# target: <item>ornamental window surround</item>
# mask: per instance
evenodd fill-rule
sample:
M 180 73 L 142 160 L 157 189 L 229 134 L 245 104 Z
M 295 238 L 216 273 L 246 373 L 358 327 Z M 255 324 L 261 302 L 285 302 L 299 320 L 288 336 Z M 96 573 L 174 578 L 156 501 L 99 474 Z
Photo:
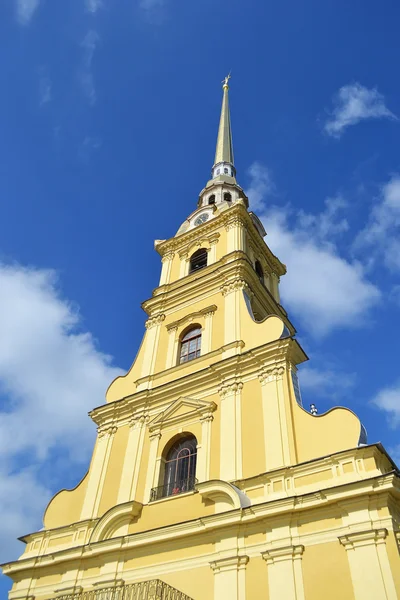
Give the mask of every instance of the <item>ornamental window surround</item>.
M 150 501 L 153 501 L 191 491 L 195 489 L 196 479 L 197 447 L 197 439 L 193 434 L 189 433 L 180 434 L 178 439 L 170 441 L 164 450 L 163 455 L 163 466 L 160 478 L 161 485 L 151 490 L 151 494 Z
M 189 265 L 189 274 L 190 274 L 207 266 L 208 252 L 206 248 L 201 248 L 193 253 L 190 258 Z
M 193 326 L 188 330 L 184 334 L 181 338 L 180 342 L 179 357 L 179 364 L 184 363 L 199 357 L 201 353 L 201 344 L 202 330 L 201 326 L 197 324 Z

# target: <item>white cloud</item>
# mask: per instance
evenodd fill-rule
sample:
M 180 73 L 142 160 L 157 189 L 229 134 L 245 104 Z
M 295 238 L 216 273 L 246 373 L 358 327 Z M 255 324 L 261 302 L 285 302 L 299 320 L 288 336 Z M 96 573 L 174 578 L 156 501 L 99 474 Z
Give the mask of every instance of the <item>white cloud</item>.
M 400 270 L 400 175 L 397 174 L 392 176 L 388 182 L 382 186 L 379 195 L 376 199 L 367 224 L 365 228 L 360 232 L 355 241 L 354 248 L 356 251 L 363 250 L 368 247 L 372 256 L 376 259 L 381 257 L 387 268 L 393 271 Z
M 85 7 L 86 11 L 92 13 L 96 13 L 103 5 L 103 0 L 85 0 Z
M 92 69 L 92 64 L 95 51 L 100 40 L 100 37 L 97 32 L 93 30 L 89 30 L 81 44 L 83 51 L 83 58 L 81 68 L 79 73 L 79 77 L 84 95 L 85 95 L 90 105 L 94 105 L 96 101 L 97 97 Z
M 147 11 L 151 11 L 160 8 L 165 4 L 164 0 L 140 0 L 139 4 L 140 8 L 141 8 Z
M 38 479 L 37 471 L 45 466 L 55 477 L 59 470 L 52 465 L 63 456 L 69 467 L 80 463 L 88 463 L 96 429 L 86 412 L 104 401 L 105 391 L 111 380 L 122 373 L 112 366 L 110 357 L 99 352 L 92 334 L 80 331 L 80 313 L 59 293 L 54 272 L 0 264 L 0 397 L 2 407 L 0 413 L 0 491 L 0 512 L 7 527 L 0 532 L 0 546 L 6 554 L 2 559 L 10 559 L 10 548 L 15 549 L 14 538 L 40 526 L 40 520 L 50 492 Z
M 50 78 L 47 73 L 46 69 L 43 67 L 39 69 L 39 102 L 40 106 L 49 103 L 52 99 L 52 83 Z
M 24 25 L 28 25 L 39 6 L 40 0 L 16 0 L 16 4 L 17 18 L 20 24 Z
M 338 215 L 339 209 L 345 206 L 342 199 L 327 199 L 324 212 L 316 215 L 308 215 L 303 212 L 296 215 L 287 207 L 281 208 L 273 207 L 263 210 L 260 197 L 258 201 L 261 208 L 261 218 L 268 234 L 267 242 L 271 250 L 288 266 L 288 275 L 282 278 L 281 291 L 284 305 L 315 336 L 325 335 L 337 327 L 355 327 L 365 323 L 369 310 L 379 301 L 381 294 L 377 287 L 367 280 L 362 265 L 355 261 L 351 261 L 341 256 L 332 238 L 347 229 L 347 222 Z M 254 187 L 251 181 L 250 190 Z
M 400 381 L 398 382 L 386 387 L 379 391 L 372 400 L 372 404 L 376 406 L 387 413 L 392 426 L 396 427 L 400 425 Z
M 316 399 L 324 397 L 336 399 L 344 395 L 355 385 L 356 377 L 355 373 L 348 373 L 332 368 L 322 368 L 318 369 L 307 365 L 300 367 L 299 374 L 301 389 L 316 395 Z
M 324 125 L 324 129 L 326 133 L 334 137 L 340 137 L 344 130 L 351 125 L 357 124 L 362 120 L 376 118 L 383 118 L 398 119 L 386 106 L 384 96 L 378 92 L 375 88 L 369 89 L 358 83 L 354 83 L 341 87 L 333 99 L 334 107 L 330 117 Z
M 264 207 L 264 198 L 268 195 L 273 195 L 275 188 L 269 169 L 256 160 L 250 167 L 247 172 L 251 182 L 250 187 L 245 191 L 248 197 L 251 210 L 258 211 Z

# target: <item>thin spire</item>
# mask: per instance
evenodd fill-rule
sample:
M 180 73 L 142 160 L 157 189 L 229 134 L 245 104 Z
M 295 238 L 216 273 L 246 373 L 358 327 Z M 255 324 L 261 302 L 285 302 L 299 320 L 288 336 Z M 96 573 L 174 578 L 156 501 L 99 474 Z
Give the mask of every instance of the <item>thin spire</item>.
M 234 162 L 232 138 L 228 95 L 229 91 L 229 80 L 232 76 L 229 74 L 223 81 L 223 96 L 221 114 L 218 133 L 214 165 L 213 168 L 213 177 L 217 176 L 215 167 L 218 165 L 227 166 L 231 166 L 232 170 L 229 174 L 234 173 Z

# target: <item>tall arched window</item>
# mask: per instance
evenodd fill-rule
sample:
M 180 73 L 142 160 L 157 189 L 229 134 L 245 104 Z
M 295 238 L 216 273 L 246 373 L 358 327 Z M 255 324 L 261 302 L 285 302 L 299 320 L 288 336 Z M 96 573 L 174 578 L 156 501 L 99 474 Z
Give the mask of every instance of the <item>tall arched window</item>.
M 211 205 L 215 204 L 216 198 L 215 200 L 215 196 L 213 193 L 208 199 L 208 204 Z
M 189 274 L 207 266 L 207 251 L 205 248 L 201 248 L 193 253 L 190 259 Z
M 163 497 L 183 493 L 194 489 L 196 481 L 195 479 L 197 452 L 197 441 L 195 436 L 189 434 L 175 442 L 168 452 L 165 459 L 165 470 L 163 492 Z
M 179 363 L 184 363 L 188 361 L 192 360 L 200 356 L 201 348 L 201 327 L 197 325 L 186 332 L 181 339 L 180 348 L 180 354 Z
M 225 192 L 224 195 L 224 200 L 228 202 L 231 202 L 232 201 L 232 197 L 230 193 L 229 192 Z
M 259 279 L 262 284 L 263 286 L 264 284 L 264 273 L 261 264 L 258 260 L 256 260 L 255 265 L 255 270 Z

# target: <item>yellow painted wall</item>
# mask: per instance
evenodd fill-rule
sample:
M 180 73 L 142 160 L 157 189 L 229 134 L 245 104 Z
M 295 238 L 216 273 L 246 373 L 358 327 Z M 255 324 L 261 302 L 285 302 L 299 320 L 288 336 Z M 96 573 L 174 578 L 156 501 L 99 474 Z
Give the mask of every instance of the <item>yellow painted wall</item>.
M 345 549 L 336 542 L 307 546 L 304 552 L 302 560 L 305 594 L 306 600 L 355 600 L 353 590 L 349 566 Z
M 390 530 L 386 539 L 386 544 L 388 556 L 393 577 L 398 597 L 400 599 L 400 557 L 399 559 L 400 549 L 398 543 L 393 532 Z
M 263 419 L 261 388 L 258 378 L 245 383 L 242 392 L 242 443 L 243 465 L 243 476 L 244 478 L 265 472 L 265 455 L 264 442 Z
M 162 580 L 196 600 L 209 600 L 213 598 L 214 581 L 213 580 L 213 573 L 210 567 L 201 567 L 177 572 L 172 574 L 168 573 L 162 575 Z
M 56 494 L 50 502 L 46 510 L 44 517 L 44 525 L 46 529 L 50 529 L 65 526 L 79 521 L 83 503 L 87 487 L 88 478 L 88 474 L 86 474 L 82 481 L 72 490 L 63 490 Z
M 267 565 L 263 557 L 251 557 L 246 567 L 246 600 L 269 600 L 268 577 Z M 282 600 L 286 600 L 283 597 Z M 322 598 L 318 599 L 322 600 Z

